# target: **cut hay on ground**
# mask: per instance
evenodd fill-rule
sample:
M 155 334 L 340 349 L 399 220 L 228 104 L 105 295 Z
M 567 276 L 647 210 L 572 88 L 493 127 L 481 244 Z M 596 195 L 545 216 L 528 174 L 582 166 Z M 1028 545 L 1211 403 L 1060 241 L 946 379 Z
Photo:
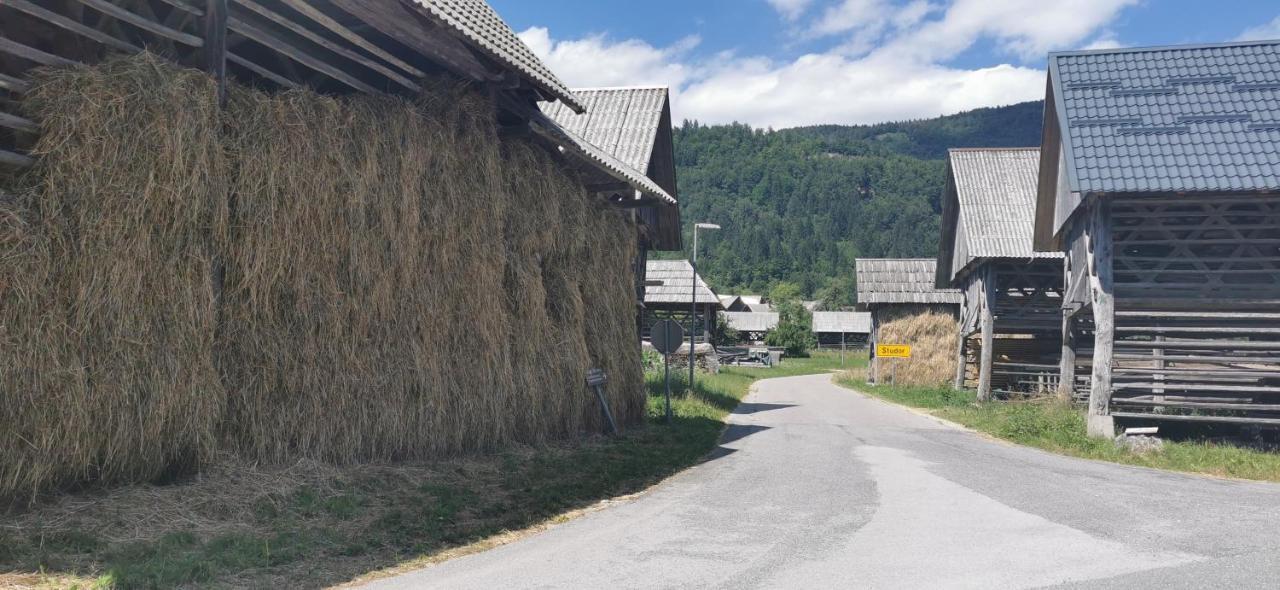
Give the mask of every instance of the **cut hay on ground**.
M 25 106 L 42 125 L 41 162 L 0 217 L 3 401 L 0 417 L 0 497 L 15 497 L 75 482 L 144 480 L 189 469 L 224 448 L 250 460 L 285 463 L 302 457 L 340 463 L 438 456 L 601 430 L 600 409 L 582 381 L 588 367 L 608 370 L 610 404 L 620 421 L 631 424 L 642 416 L 644 403 L 630 266 L 636 231 L 619 213 L 604 206 L 542 146 L 497 137 L 490 101 L 474 91 L 438 81 L 418 101 L 368 97 L 335 99 L 300 90 L 273 95 L 237 88 L 225 113 L 218 113 L 208 78 L 143 55 L 96 66 L 42 73 Z
M 949 307 L 916 305 L 892 305 L 877 310 L 878 332 L 878 344 L 908 344 L 912 346 L 911 359 L 876 359 L 879 383 L 889 383 L 891 373 L 898 384 L 929 386 L 945 385 L 953 382 L 956 368 L 956 352 L 958 333 L 956 316 Z

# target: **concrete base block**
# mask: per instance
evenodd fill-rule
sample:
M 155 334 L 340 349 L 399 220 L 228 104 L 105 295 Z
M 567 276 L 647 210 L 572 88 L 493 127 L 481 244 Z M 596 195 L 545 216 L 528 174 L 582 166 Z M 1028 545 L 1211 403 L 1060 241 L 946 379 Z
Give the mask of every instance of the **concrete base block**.
M 1114 417 L 1107 415 L 1094 415 L 1090 414 L 1087 420 L 1087 432 L 1090 437 L 1111 439 L 1115 439 L 1115 424 Z

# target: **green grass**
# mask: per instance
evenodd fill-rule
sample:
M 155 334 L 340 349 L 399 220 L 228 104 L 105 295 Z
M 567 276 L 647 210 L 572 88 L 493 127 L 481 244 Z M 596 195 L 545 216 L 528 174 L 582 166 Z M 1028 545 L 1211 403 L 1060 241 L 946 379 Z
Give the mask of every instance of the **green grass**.
M 934 415 L 1005 440 L 1065 455 L 1161 469 L 1244 479 L 1280 482 L 1280 454 L 1232 445 L 1205 441 L 1166 441 L 1161 451 L 1137 454 L 1118 447 L 1112 441 L 1087 437 L 1085 418 L 1081 410 L 1064 403 L 1051 401 L 977 403 L 972 392 L 950 389 L 868 384 L 852 376 L 842 376 L 837 381 L 843 385 L 898 404 L 923 409 Z
M 787 359 L 781 366 L 767 369 L 726 367 L 717 375 L 699 374 L 693 391 L 686 388 L 687 371 L 672 371 L 674 419 L 669 426 L 664 420 L 661 371 L 645 375 L 649 392 L 647 422 L 616 438 L 597 438 L 406 468 L 326 469 L 324 477 L 284 486 L 243 500 L 249 517 L 203 520 L 193 529 L 141 535 L 144 540 L 114 541 L 98 532 L 120 524 L 111 520 L 109 503 L 85 519 L 46 527 L 37 516 L 17 525 L 0 517 L 0 573 L 0 588 L 18 584 L 14 580 L 35 575 L 47 587 L 165 588 L 182 585 L 268 587 L 278 585 L 317 587 L 341 583 L 375 570 L 431 560 L 446 551 L 480 542 L 500 533 L 531 527 L 605 499 L 636 492 L 704 459 L 716 446 L 728 415 L 758 379 L 818 373 L 841 368 L 838 354 L 820 354 L 804 359 Z M 245 495 L 245 491 L 229 486 L 227 494 Z M 866 364 L 851 357 L 846 368 Z M 245 485 L 210 481 L 195 485 Z

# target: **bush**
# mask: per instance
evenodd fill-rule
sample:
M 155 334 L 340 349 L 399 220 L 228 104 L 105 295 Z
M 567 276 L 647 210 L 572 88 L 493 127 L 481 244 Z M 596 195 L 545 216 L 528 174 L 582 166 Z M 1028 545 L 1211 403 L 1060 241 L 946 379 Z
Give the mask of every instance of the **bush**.
M 771 290 L 770 297 L 779 315 L 779 323 L 776 329 L 767 334 L 765 343 L 770 346 L 783 347 L 787 356 L 808 357 L 810 349 L 816 346 L 816 339 L 812 331 L 812 315 L 799 300 L 798 289 L 787 283 L 781 283 Z

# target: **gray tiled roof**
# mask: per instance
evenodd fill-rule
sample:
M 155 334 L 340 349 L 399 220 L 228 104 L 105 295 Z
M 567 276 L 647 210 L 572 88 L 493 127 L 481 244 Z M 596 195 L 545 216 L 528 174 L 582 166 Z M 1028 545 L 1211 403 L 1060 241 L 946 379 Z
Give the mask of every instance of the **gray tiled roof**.
M 537 87 L 578 111 L 583 108 L 579 100 L 529 48 L 488 4 L 485 0 L 410 0 L 426 10 L 432 18 L 460 35 L 481 52 L 503 64 L 515 68 Z
M 977 149 L 954 149 L 949 151 L 949 170 L 954 178 L 959 207 L 958 223 L 963 224 L 971 258 L 986 257 L 1010 257 L 1027 258 L 1045 253 L 1034 253 L 1032 248 L 1033 228 L 1040 150 L 1036 148 L 1012 148 L 1006 149 L 981 148 Z
M 646 280 L 663 281 L 663 286 L 646 286 L 644 303 L 691 303 L 692 290 L 692 268 L 687 260 L 648 260 L 646 268 Z M 714 303 L 716 307 L 720 307 L 719 298 L 707 285 L 699 275 L 697 279 L 697 300 L 699 304 Z
M 775 329 L 779 322 L 779 314 L 762 312 L 724 312 L 727 325 L 735 330 L 749 332 L 766 332 Z
M 817 333 L 871 333 L 871 314 L 867 312 L 830 312 L 814 311 L 812 321 L 812 332 Z
M 652 179 L 604 150 L 576 134 L 564 128 L 555 121 L 540 112 L 534 111 L 531 117 L 531 124 L 538 128 L 543 134 L 561 144 L 564 149 L 569 150 L 607 172 L 611 176 L 623 180 L 637 191 L 659 198 L 670 204 L 675 204 L 676 200 Z
M 542 105 L 543 111 L 565 128 L 613 155 L 636 170 L 643 172 L 648 170 L 668 99 L 668 89 L 664 86 L 627 88 L 573 89 L 574 94 L 579 97 L 587 111 L 579 115 L 562 104 L 556 103 Z
M 1072 190 L 1081 193 L 1272 190 L 1280 188 L 1280 40 L 1228 44 L 1055 53 L 1049 56 L 1050 78 L 1054 90 L 1058 122 L 1067 148 L 1068 176 Z
M 855 260 L 857 287 L 857 300 L 859 305 L 882 303 L 959 304 L 963 298 L 958 289 L 935 289 L 936 259 L 878 259 L 860 258 Z

